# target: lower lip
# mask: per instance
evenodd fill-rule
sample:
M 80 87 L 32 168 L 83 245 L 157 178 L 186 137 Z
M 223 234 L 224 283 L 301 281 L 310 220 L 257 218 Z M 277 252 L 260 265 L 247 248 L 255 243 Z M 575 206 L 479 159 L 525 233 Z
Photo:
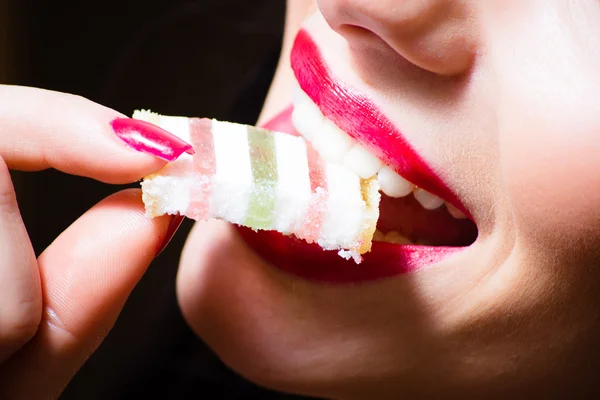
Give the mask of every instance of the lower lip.
M 347 284 L 372 281 L 391 277 L 411 272 L 436 264 L 450 256 L 464 249 L 464 247 L 438 247 L 414 245 L 399 245 L 387 243 L 374 242 L 371 252 L 364 254 L 362 264 L 357 264 L 342 258 L 334 251 L 325 251 L 317 245 L 309 243 L 271 231 L 260 231 L 256 232 L 244 227 L 239 227 L 238 232 L 248 245 L 262 258 L 276 267 L 291 274 L 310 281 L 338 284 Z M 292 106 L 264 125 L 269 129 L 296 134 L 291 123 L 291 116 Z

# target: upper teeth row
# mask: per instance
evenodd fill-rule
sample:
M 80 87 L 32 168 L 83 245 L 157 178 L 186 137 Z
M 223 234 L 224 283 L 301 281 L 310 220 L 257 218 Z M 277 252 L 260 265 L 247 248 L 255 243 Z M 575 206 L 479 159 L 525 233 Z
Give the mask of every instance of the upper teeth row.
M 295 129 L 307 139 L 321 156 L 329 161 L 342 164 L 365 180 L 377 174 L 377 178 L 383 193 L 391 197 L 403 197 L 413 193 L 415 198 L 424 208 L 432 210 L 438 208 L 444 204 L 444 200 L 423 189 L 417 187 L 394 171 L 324 116 L 313 101 L 301 89 L 296 88 L 294 95 L 294 110 L 292 116 L 292 121 Z M 449 212 L 453 217 L 460 219 L 467 217 L 461 211 L 449 204 L 446 204 Z

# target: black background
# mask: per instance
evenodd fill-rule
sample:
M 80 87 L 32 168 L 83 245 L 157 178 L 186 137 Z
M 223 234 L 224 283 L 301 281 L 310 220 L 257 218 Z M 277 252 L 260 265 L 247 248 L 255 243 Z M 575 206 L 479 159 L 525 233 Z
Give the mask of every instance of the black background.
M 285 0 L 205 0 L 187 1 L 165 0 L 79 1 L 5 0 L 1 4 L 10 6 L 8 24 L 3 27 L 9 48 L 7 83 L 38 87 L 78 94 L 127 114 L 138 108 L 145 108 L 165 114 L 204 116 L 247 123 L 255 122 L 277 61 L 283 26 Z M 226 368 L 186 326 L 177 307 L 175 295 L 175 278 L 179 252 L 192 223 L 186 222 L 169 247 L 153 264 L 130 298 L 114 329 L 102 345 L 76 376 L 63 394 L 62 399 L 200 398 L 211 399 L 290 399 L 294 397 L 264 390 L 242 379 Z M 13 173 L 23 217 L 38 255 L 63 230 L 82 213 L 104 197 L 123 188 L 101 184 L 87 179 L 62 175 L 52 170 L 38 173 Z

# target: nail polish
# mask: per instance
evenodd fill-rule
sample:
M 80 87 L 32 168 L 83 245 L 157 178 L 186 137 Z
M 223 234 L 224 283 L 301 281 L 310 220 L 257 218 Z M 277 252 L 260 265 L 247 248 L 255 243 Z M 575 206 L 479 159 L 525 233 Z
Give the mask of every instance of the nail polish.
M 155 125 L 148 122 L 129 118 L 117 118 L 110 123 L 114 132 L 126 145 L 134 150 L 150 154 L 168 161 L 174 161 L 184 153 L 194 154 L 192 146 L 183 140 L 163 129 Z
M 177 214 L 172 219 L 168 227 L 164 237 L 162 241 L 157 250 L 156 257 L 160 255 L 170 242 L 181 225 L 185 217 L 181 215 Z

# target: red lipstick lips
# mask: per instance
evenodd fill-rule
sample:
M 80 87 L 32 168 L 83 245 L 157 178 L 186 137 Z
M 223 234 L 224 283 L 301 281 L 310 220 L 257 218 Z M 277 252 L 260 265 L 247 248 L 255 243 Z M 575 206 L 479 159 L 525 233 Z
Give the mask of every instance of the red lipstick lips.
M 310 36 L 305 30 L 301 30 L 297 35 L 291 56 L 291 64 L 299 84 L 325 116 L 402 176 L 417 186 L 424 189 L 453 204 L 467 215 L 469 214 L 455 194 L 449 189 L 415 151 L 399 131 L 376 107 L 369 99 L 341 83 L 337 82 L 324 62 L 319 50 Z
M 385 117 L 369 99 L 352 89 L 335 80 L 312 39 L 306 31 L 301 30 L 296 38 L 291 57 L 292 67 L 300 86 L 319 107 L 322 113 L 333 122 L 411 182 L 451 203 L 469 215 L 457 197 L 441 180 L 415 151 L 394 125 Z M 319 246 L 269 231 L 254 232 L 245 228 L 239 228 L 240 235 L 262 258 L 282 270 L 311 281 L 341 284 L 362 282 L 386 278 L 409 272 L 437 263 L 465 247 L 402 245 L 374 242 L 371 252 L 364 255 L 362 263 L 358 265 L 351 261 L 344 260 L 334 252 L 323 251 Z M 270 129 L 296 134 L 291 123 L 291 106 L 265 126 Z

